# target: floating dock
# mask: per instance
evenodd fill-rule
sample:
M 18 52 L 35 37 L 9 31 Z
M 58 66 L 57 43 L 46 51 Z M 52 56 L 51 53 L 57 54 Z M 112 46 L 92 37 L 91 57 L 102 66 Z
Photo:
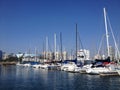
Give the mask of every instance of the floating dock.
M 104 72 L 99 74 L 101 75 L 99 76 L 118 76 L 119 75 L 118 72 Z

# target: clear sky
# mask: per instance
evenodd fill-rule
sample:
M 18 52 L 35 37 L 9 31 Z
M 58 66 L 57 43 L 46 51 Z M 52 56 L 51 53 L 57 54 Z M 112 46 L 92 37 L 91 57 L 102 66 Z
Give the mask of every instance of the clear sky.
M 0 49 L 6 52 L 24 52 L 28 50 L 28 48 L 30 48 L 34 50 L 35 46 L 40 52 L 42 50 L 43 46 L 43 42 L 45 42 L 45 39 L 47 35 L 49 39 L 49 46 L 52 50 L 54 46 L 54 33 L 58 34 L 57 35 L 57 46 L 59 46 L 60 45 L 59 40 L 59 35 L 62 31 L 63 49 L 70 51 L 71 49 L 75 49 L 75 24 L 78 23 L 78 29 L 81 39 L 84 48 L 88 49 L 92 52 L 95 52 L 98 47 L 98 45 L 102 36 L 105 32 L 104 26 L 103 9 L 105 6 L 112 25 L 113 30 L 117 37 L 120 37 L 120 0 L 0 0 Z

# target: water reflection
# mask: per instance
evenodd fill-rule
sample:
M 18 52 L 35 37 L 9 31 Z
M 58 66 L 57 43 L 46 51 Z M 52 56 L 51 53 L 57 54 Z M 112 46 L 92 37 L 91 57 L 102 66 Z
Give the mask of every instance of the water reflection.
M 60 71 L 48 71 L 48 70 L 32 68 L 28 67 L 24 67 L 8 66 L 0 66 L 0 90 L 28 90 L 26 89 L 31 90 L 102 90 L 119 90 L 120 86 L 120 77 L 101 77 L 98 75 L 91 75 L 76 73 L 71 73 Z

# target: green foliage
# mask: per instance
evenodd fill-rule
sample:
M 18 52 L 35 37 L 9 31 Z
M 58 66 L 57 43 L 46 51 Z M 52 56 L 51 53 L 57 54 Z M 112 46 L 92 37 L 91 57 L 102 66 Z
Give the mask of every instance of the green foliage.
M 2 61 L 7 62 L 13 62 L 13 61 L 17 62 L 18 60 L 18 58 L 16 57 L 10 57 Z

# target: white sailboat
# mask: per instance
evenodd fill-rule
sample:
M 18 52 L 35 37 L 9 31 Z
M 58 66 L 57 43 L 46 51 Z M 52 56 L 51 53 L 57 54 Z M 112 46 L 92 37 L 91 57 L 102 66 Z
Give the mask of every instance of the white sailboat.
M 112 74 L 116 74 L 115 65 L 114 67 L 111 65 L 107 66 L 109 67 L 99 67 L 89 68 L 85 71 L 88 73 L 91 74 L 99 74 L 103 75 L 104 74 L 109 74 L 107 73 Z M 108 31 L 107 22 L 106 11 L 104 7 L 103 12 L 104 10 L 104 16 L 105 26 L 106 36 L 107 46 L 107 50 L 108 58 L 110 58 L 110 52 L 109 39 L 109 35 Z M 115 38 L 113 37 L 114 38 L 115 48 L 117 45 L 115 41 Z M 113 33 L 112 32 L 112 34 L 113 34 Z M 117 49 L 118 51 L 118 48 Z
M 75 62 L 76 61 L 78 56 L 77 53 L 77 33 L 78 35 L 77 28 L 77 23 L 76 25 L 76 60 L 74 61 L 69 61 L 69 63 L 65 64 L 64 63 L 61 67 L 61 70 L 71 72 L 77 73 L 80 72 L 81 68 L 80 66 L 79 68 Z
M 41 65 L 38 63 L 37 58 L 38 60 L 37 55 L 37 49 L 35 47 L 35 53 L 34 60 L 34 64 L 31 66 L 34 68 L 40 68 Z

